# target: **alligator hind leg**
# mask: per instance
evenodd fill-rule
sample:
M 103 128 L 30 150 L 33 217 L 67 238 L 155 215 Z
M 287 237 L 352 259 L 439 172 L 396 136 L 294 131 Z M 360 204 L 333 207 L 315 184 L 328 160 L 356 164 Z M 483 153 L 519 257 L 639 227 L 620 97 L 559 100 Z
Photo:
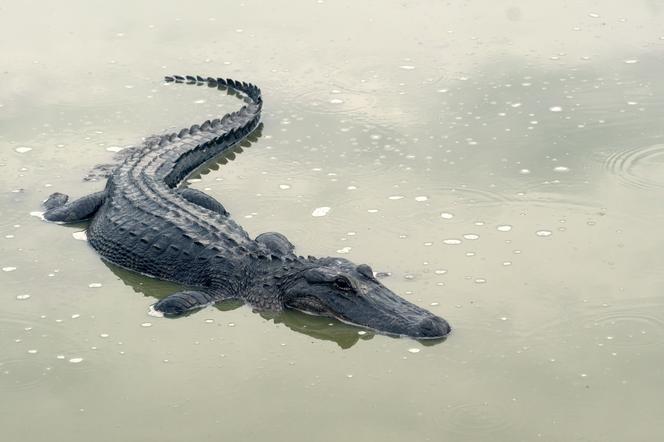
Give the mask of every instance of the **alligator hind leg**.
M 156 303 L 154 307 L 155 310 L 163 313 L 167 316 L 179 316 L 190 311 L 202 308 L 215 302 L 215 298 L 208 294 L 196 291 L 183 291 L 174 293 Z
M 278 256 L 286 256 L 294 253 L 294 246 L 284 235 L 277 232 L 266 232 L 257 236 L 255 240 L 260 243 L 264 244 L 272 253 Z
M 42 204 L 46 210 L 43 217 L 48 221 L 70 223 L 79 222 L 91 218 L 104 202 L 105 196 L 105 191 L 101 191 L 83 197 L 67 204 L 68 196 L 60 193 L 54 193 Z
M 215 212 L 225 216 L 229 215 L 224 206 L 212 197 L 202 192 L 195 189 L 185 188 L 178 191 L 181 196 L 187 200 L 192 203 L 200 206 L 213 212 Z

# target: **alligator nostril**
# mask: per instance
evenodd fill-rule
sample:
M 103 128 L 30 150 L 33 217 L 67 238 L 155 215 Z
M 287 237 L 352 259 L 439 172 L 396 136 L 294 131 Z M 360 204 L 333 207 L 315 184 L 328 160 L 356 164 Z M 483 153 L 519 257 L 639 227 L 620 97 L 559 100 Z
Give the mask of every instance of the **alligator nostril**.
M 446 336 L 451 330 L 450 325 L 443 319 L 439 317 L 435 316 L 431 316 L 421 321 L 419 325 L 419 333 L 421 337 L 428 338 L 437 338 Z

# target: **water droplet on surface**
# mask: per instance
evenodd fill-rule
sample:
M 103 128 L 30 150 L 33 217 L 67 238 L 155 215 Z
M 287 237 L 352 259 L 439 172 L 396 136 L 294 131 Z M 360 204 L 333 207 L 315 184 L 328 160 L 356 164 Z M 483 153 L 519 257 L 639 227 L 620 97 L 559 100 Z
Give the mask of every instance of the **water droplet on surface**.
M 152 323 L 148 322 L 143 322 L 145 323 L 141 323 L 141 327 L 145 327 L 145 328 L 153 326 L 152 325 Z
M 560 112 L 562 111 L 562 107 L 560 106 L 553 106 L 548 109 L 552 112 Z
M 475 240 L 479 239 L 480 236 L 476 234 L 464 234 L 463 237 L 468 240 Z
M 87 240 L 87 236 L 86 231 L 80 231 L 72 233 L 72 237 L 77 240 L 85 241 Z
M 401 69 L 406 70 L 414 70 L 415 68 L 415 66 L 409 65 L 403 65 L 399 66 Z
M 542 237 L 547 237 L 552 235 L 552 232 L 548 230 L 540 230 L 536 232 L 536 235 Z
M 638 63 L 638 60 L 636 59 L 628 59 L 623 61 L 625 62 L 623 63 L 628 64 L 634 64 Z
M 28 147 L 22 146 L 18 147 L 16 147 L 15 150 L 18 153 L 26 153 L 32 150 L 33 149 Z
M 500 225 L 496 227 L 497 230 L 503 232 L 508 232 L 512 230 L 512 226 L 510 225 Z
M 69 362 L 75 364 L 81 363 L 83 360 L 83 358 L 79 357 L 69 358 Z
M 22 295 L 17 295 L 16 298 L 18 300 L 26 300 L 30 298 L 32 296 L 28 294 L 24 294 Z
M 415 354 L 415 353 L 419 353 L 421 350 L 418 348 L 410 348 L 409 347 L 408 352 Z
M 350 247 L 344 247 L 342 248 L 337 250 L 336 252 L 340 254 L 346 254 L 350 252 L 352 248 Z
M 100 283 L 94 282 L 96 283 L 90 283 L 88 286 L 88 287 L 93 288 L 98 288 L 102 287 L 102 284 Z
M 314 209 L 311 215 L 315 217 L 322 217 L 327 215 L 331 209 L 330 207 L 319 207 Z
M 280 189 L 285 190 L 290 189 L 291 187 L 290 185 L 286 184 L 280 184 L 279 187 Z
M 419 202 L 423 202 L 428 200 L 428 197 L 426 196 L 416 196 L 415 199 L 415 201 Z
M 8 266 L 2 268 L 2 271 L 7 272 L 11 272 L 16 270 L 17 269 L 16 267 Z
M 570 169 L 568 167 L 562 166 L 558 166 L 553 169 L 556 172 L 568 172 Z
M 444 219 L 451 219 L 455 216 L 451 213 L 445 212 L 442 212 L 440 216 Z
M 452 238 L 450 239 L 444 239 L 443 242 L 444 244 L 451 245 L 458 245 L 462 243 L 463 242 L 459 239 Z
M 389 196 L 388 199 L 393 200 L 400 200 L 404 198 L 404 197 L 399 195 L 395 195 L 393 196 Z

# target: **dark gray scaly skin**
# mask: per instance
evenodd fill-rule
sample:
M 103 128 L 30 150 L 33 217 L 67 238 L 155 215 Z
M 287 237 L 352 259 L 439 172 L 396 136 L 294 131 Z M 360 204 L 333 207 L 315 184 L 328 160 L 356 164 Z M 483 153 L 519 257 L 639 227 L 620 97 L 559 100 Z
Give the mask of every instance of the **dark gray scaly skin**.
M 104 190 L 67 203 L 67 195 L 55 193 L 44 203 L 46 220 L 65 223 L 91 220 L 87 234 L 89 243 L 105 260 L 132 271 L 181 284 L 190 289 L 175 293 L 157 302 L 153 308 L 170 316 L 177 316 L 229 298 L 241 299 L 259 311 L 297 310 L 314 315 L 328 316 L 382 333 L 423 339 L 444 337 L 451 330 L 446 321 L 396 295 L 380 283 L 366 264 L 356 265 L 343 258 L 304 258 L 295 254 L 293 245 L 281 234 L 269 232 L 252 239 L 230 216 L 221 203 L 200 191 L 180 187 L 188 175 L 202 164 L 242 141 L 258 126 L 263 102 L 260 89 L 252 84 L 226 79 L 195 76 L 166 76 L 166 82 L 183 83 L 235 90 L 245 94 L 247 103 L 238 112 L 158 138 L 132 153 L 109 177 Z

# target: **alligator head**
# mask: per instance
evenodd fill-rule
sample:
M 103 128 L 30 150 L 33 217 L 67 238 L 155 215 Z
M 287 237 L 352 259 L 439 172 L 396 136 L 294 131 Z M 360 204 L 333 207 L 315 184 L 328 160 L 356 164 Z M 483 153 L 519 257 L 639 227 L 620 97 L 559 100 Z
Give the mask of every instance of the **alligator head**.
M 286 308 L 300 311 L 308 314 L 332 317 L 342 322 L 370 329 L 385 334 L 405 336 L 417 339 L 433 339 L 445 337 L 452 330 L 445 320 L 405 300 L 391 291 L 376 279 L 370 267 L 366 264 L 356 265 L 346 259 L 338 258 L 311 259 L 307 266 L 288 276 L 285 284 L 281 287 L 283 304 Z

